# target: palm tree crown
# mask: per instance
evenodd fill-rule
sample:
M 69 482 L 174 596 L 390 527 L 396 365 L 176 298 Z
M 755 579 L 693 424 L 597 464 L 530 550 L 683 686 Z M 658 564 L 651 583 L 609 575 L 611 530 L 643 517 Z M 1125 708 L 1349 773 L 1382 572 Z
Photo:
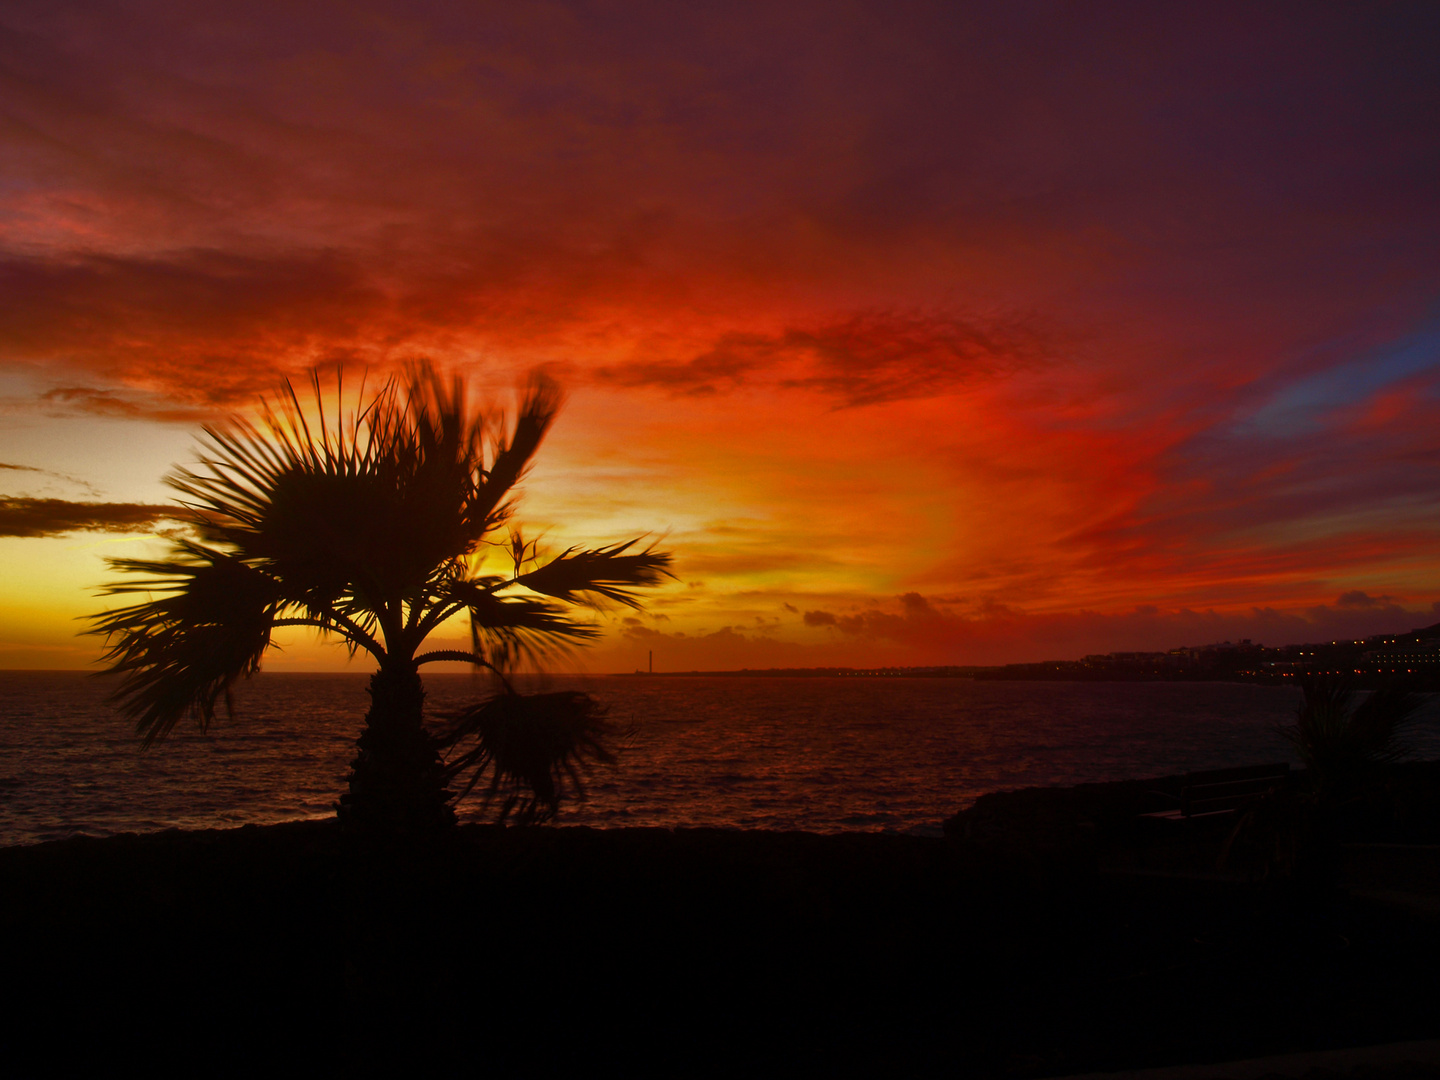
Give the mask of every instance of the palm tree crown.
M 106 636 L 109 671 L 124 676 L 114 699 L 150 745 L 186 716 L 206 725 L 236 680 L 256 672 L 278 626 L 309 626 L 372 654 L 380 667 L 371 683 L 372 705 L 341 816 L 415 824 L 451 819 L 445 784 L 457 774 L 438 760 L 442 743 L 422 728 L 419 666 L 439 660 L 465 660 L 495 673 L 506 705 L 468 714 L 450 727 L 450 743 L 476 736 L 483 745 L 460 755 L 461 767 L 492 769 L 491 789 L 529 787 L 528 799 L 512 791 L 506 806 L 538 818 L 554 811 L 564 779 L 590 746 L 600 756 L 598 709 L 582 695 L 546 695 L 544 702 L 515 695 L 506 677 L 518 663 L 597 636 L 596 627 L 574 617 L 573 606 L 607 601 L 638 607 L 636 591 L 668 577 L 669 556 L 631 541 L 593 549 L 570 549 L 542 564 L 517 530 L 508 539 L 512 573 L 479 575 L 473 557 L 512 516 L 514 490 L 558 412 L 562 395 L 543 375 L 531 379 L 514 424 L 471 408 L 462 378 L 444 379 L 426 363 L 361 398 L 353 412 L 326 417 L 318 373 L 310 376 L 317 409 L 308 417 L 290 383 L 276 402 L 263 402 L 259 426 L 241 419 L 207 429 L 198 468 L 176 470 L 166 482 L 180 493 L 193 538 L 177 539 L 165 560 L 111 559 L 123 577 L 105 586 L 102 595 L 146 594 L 147 600 L 94 616 L 93 632 Z M 544 754 L 505 725 L 510 752 L 496 751 L 497 727 L 481 718 L 501 711 L 512 719 L 532 712 Z M 427 638 L 447 620 L 468 613 L 472 648 L 421 651 Z
M 1357 703 L 1353 681 L 1336 675 L 1310 674 L 1298 679 L 1304 695 L 1294 724 L 1280 726 L 1275 730 L 1292 744 L 1306 769 L 1316 796 L 1334 801 L 1349 796 L 1381 770 L 1409 756 L 1413 749 L 1406 737 L 1425 701 L 1401 682 L 1380 686 Z

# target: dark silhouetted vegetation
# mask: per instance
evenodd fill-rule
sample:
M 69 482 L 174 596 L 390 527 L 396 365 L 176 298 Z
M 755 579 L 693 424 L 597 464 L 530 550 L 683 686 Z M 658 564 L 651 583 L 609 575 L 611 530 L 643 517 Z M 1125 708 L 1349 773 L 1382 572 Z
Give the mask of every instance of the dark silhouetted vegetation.
M 342 820 L 367 830 L 427 829 L 453 822 L 451 783 L 500 797 L 500 812 L 533 821 L 552 816 L 586 760 L 606 760 L 604 716 L 585 694 L 524 697 L 511 684 L 514 670 L 597 636 L 595 625 L 574 617 L 576 605 L 638 605 L 636 591 L 668 576 L 669 556 L 631 541 L 593 549 L 569 549 L 546 561 L 511 523 L 516 488 L 557 414 L 562 395 L 549 379 L 532 379 L 514 423 L 472 407 L 462 378 L 444 379 L 429 365 L 416 365 L 343 411 L 343 381 L 337 374 L 335 414 L 329 415 L 318 374 L 310 378 L 315 407 L 307 412 L 290 383 L 277 401 L 264 401 L 259 426 L 240 418 L 207 430 L 200 465 L 166 478 L 179 494 L 189 532 L 164 560 L 111 559 L 120 576 L 103 594 L 146 597 L 143 601 L 94 616 L 93 631 L 107 637 L 109 670 L 123 678 L 114 700 L 150 745 L 188 716 L 204 727 L 236 681 L 257 671 L 278 627 L 305 626 L 371 654 L 379 666 L 369 685 L 371 704 L 340 810 Z M 439 661 L 463 661 L 492 673 L 495 697 L 438 729 L 426 724 L 420 666 Z M 469 616 L 470 648 L 422 651 L 427 640 L 453 616 Z M 486 543 L 509 550 L 510 573 L 481 574 L 477 557 Z
M 1305 698 L 1298 709 L 1296 723 L 1279 727 L 1279 732 L 1291 743 L 1309 773 L 1312 788 L 1320 799 L 1345 799 L 1375 777 L 1379 769 L 1407 757 L 1411 750 L 1403 738 L 1423 702 L 1421 698 L 1396 682 L 1374 690 L 1356 704 L 1352 682 L 1342 676 L 1312 675 L 1299 680 Z
M 1424 700 L 1401 682 L 1392 679 L 1357 700 L 1352 678 L 1336 674 L 1310 674 L 1298 679 L 1304 695 L 1294 723 L 1276 728 L 1291 744 L 1305 768 L 1303 785 L 1282 792 L 1242 820 L 1235 833 L 1252 833 L 1271 854 L 1271 871 L 1294 876 L 1312 888 L 1331 889 L 1338 883 L 1342 858 L 1341 843 L 1346 835 L 1373 831 L 1395 816 L 1398 791 L 1393 789 L 1393 767 L 1412 753 L 1405 736 Z

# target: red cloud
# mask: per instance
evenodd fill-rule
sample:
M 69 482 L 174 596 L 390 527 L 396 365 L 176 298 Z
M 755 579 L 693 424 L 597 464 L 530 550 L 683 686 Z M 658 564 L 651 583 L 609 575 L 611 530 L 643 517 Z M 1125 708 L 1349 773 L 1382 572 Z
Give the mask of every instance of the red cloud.
M 597 368 L 596 379 L 622 386 L 654 386 L 685 394 L 713 394 L 749 382 L 822 392 L 852 406 L 931 396 L 988 377 L 1040 364 L 1047 351 L 1037 334 L 1018 320 L 968 319 L 947 316 L 866 312 L 808 329 L 790 329 L 775 335 L 727 333 L 707 351 L 687 361 L 644 361 Z

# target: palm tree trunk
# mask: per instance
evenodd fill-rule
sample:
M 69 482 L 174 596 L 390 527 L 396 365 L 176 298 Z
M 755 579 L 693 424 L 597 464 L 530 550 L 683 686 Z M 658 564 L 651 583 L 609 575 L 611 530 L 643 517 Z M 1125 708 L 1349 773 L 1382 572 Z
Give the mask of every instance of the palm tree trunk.
M 341 796 L 337 811 L 346 828 L 365 833 L 410 833 L 439 830 L 455 822 L 435 740 L 422 727 L 424 688 L 417 671 L 409 666 L 383 667 L 372 677 L 368 691 L 372 700 L 365 729 L 357 741 L 358 753 L 352 764 L 348 793 Z

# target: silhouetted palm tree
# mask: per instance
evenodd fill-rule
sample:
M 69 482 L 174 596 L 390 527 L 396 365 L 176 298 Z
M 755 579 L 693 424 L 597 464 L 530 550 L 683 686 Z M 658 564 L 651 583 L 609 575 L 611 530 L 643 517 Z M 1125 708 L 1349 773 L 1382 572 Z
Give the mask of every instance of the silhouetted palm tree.
M 1307 771 L 1305 789 L 1284 791 L 1243 818 L 1235 833 L 1248 828 L 1271 854 L 1268 869 L 1292 877 L 1326 893 L 1340 883 L 1342 833 L 1368 800 L 1390 801 L 1385 782 L 1386 769 L 1412 752 L 1404 736 L 1424 701 L 1400 682 L 1381 686 L 1356 704 L 1353 683 L 1347 677 L 1328 674 L 1308 674 L 1298 681 L 1304 695 L 1294 723 L 1275 729 L 1293 745 Z
M 556 415 L 562 396 L 549 379 L 532 379 L 513 427 L 470 407 L 463 379 L 444 380 L 429 365 L 418 365 L 360 402 L 353 413 L 326 420 L 318 374 L 310 376 L 317 412 L 309 420 L 289 382 L 277 403 L 263 402 L 260 427 L 240 419 L 206 431 L 199 470 L 177 469 L 166 481 L 181 494 L 195 538 L 177 540 L 164 561 L 110 559 L 111 567 L 131 576 L 106 585 L 103 595 L 146 594 L 146 601 L 95 616 L 93 632 L 107 637 L 109 671 L 125 676 L 113 699 L 150 745 L 188 715 L 205 726 L 236 680 L 255 673 L 277 627 L 308 626 L 373 655 L 379 666 L 370 683 L 371 704 L 340 810 L 342 821 L 365 828 L 421 830 L 454 821 L 447 784 L 458 777 L 467 792 L 486 772 L 492 793 L 505 796 L 501 812 L 532 820 L 552 815 L 581 761 L 606 756 L 602 712 L 586 694 L 517 695 L 506 677 L 520 661 L 596 637 L 598 629 L 573 617 L 572 605 L 606 600 L 638 607 L 635 591 L 668 576 L 669 555 L 628 542 L 590 550 L 570 549 L 542 564 L 517 531 L 507 540 L 514 571 L 506 575 L 477 575 L 470 559 L 511 516 L 514 489 Z M 464 661 L 494 671 L 499 692 L 437 736 L 425 729 L 420 666 L 437 661 Z M 452 616 L 469 613 L 471 650 L 421 650 L 426 639 Z M 448 767 L 440 751 L 462 749 Z
M 1424 700 L 1400 683 L 1379 687 L 1355 705 L 1352 681 L 1341 676 L 1312 674 L 1299 680 L 1305 698 L 1297 710 L 1296 722 L 1276 729 L 1293 745 L 1309 773 L 1311 787 L 1317 796 L 1329 800 L 1341 800 L 1350 795 L 1381 768 L 1405 758 L 1411 750 L 1404 737 Z

